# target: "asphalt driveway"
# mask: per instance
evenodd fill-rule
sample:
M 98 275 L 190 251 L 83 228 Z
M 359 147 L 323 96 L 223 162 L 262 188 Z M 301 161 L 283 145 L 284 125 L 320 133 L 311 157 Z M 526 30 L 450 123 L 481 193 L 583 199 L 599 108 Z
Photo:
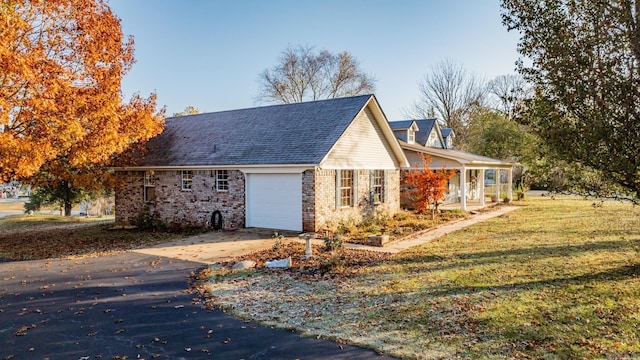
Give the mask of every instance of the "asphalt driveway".
M 265 359 L 387 359 L 369 350 L 335 343 L 327 340 L 302 337 L 296 333 L 263 327 L 255 323 L 242 321 L 218 311 L 205 310 L 194 295 L 185 291 L 190 274 L 203 264 L 153 255 L 130 252 L 120 254 L 93 258 L 0 263 L 0 359 Z

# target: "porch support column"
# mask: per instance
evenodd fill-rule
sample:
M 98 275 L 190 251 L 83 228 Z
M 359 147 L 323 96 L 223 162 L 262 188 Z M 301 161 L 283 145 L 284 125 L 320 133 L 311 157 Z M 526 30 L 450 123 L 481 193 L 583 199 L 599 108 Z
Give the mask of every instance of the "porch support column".
M 466 184 L 466 170 L 464 165 L 460 171 L 460 192 L 461 194 L 460 198 L 461 206 L 461 210 L 466 211 L 466 190 L 467 192 Z
M 512 176 L 513 168 L 511 167 L 507 169 L 508 184 L 507 191 L 507 196 L 510 200 L 513 199 L 512 192 Z
M 494 178 L 495 178 L 494 182 L 495 190 L 495 194 L 498 200 L 499 201 L 501 197 L 500 188 L 500 180 L 501 176 L 500 171 L 502 169 L 498 168 L 494 168 Z
M 485 172 L 484 168 L 479 170 L 478 187 L 478 192 L 480 200 L 480 206 L 485 206 L 485 201 L 484 182 Z

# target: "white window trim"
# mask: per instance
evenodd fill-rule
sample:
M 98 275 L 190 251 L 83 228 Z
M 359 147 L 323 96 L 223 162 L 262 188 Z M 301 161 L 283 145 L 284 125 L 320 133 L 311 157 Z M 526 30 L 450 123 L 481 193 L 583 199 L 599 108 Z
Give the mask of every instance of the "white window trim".
M 181 175 L 181 189 L 184 191 L 190 191 L 192 190 L 193 182 L 193 173 L 195 173 L 191 170 L 182 170 Z M 189 186 L 187 188 L 186 186 L 188 182 Z
M 385 196 L 386 172 L 383 170 L 371 170 L 370 177 L 370 189 L 372 198 L 371 199 L 372 204 L 380 204 L 385 202 Z M 376 194 L 375 188 L 379 189 L 378 193 L 380 197 L 377 201 L 374 198 Z M 379 178 L 380 181 L 378 185 L 376 185 L 376 178 Z M 376 176 L 376 172 L 380 172 L 381 176 Z
M 355 207 L 356 202 L 355 196 L 357 193 L 356 188 L 357 174 L 357 170 L 347 169 L 342 170 L 336 170 L 336 208 L 340 209 L 345 208 Z M 342 187 L 342 171 L 350 171 L 352 175 L 351 178 L 350 195 L 350 205 L 342 205 L 342 190 L 348 187 Z
M 144 172 L 143 185 L 143 193 L 144 201 L 147 202 L 151 202 L 155 200 L 155 192 L 154 194 L 154 198 L 152 199 L 148 199 L 148 188 L 154 188 L 155 191 L 155 185 L 152 180 L 154 175 L 154 171 L 152 170 L 148 170 Z
M 217 192 L 228 192 L 229 184 L 229 175 L 228 170 L 215 170 L 215 187 Z M 224 178 L 220 178 L 220 174 L 221 175 L 223 171 L 226 176 Z M 226 189 L 221 187 L 223 181 L 226 186 Z
M 410 127 L 407 131 L 407 143 L 410 144 L 414 144 L 415 142 L 415 131 L 411 128 Z

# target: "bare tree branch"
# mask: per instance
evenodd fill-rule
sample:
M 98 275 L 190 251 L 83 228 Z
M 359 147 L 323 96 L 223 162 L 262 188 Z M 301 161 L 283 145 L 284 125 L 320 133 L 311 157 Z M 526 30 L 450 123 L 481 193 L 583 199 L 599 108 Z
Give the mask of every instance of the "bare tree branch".
M 375 79 L 361 70 L 359 63 L 349 52 L 343 51 L 335 56 L 326 50 L 314 52 L 312 47 L 297 46 L 287 48 L 282 54 L 277 65 L 269 69 L 264 70 L 259 76 L 259 101 L 288 103 L 358 95 L 368 93 L 372 93 L 375 89 Z
M 513 118 L 514 110 L 516 106 L 519 102 L 523 101 L 531 95 L 531 88 L 526 81 L 521 75 L 513 74 L 508 75 L 502 75 L 498 76 L 489 82 L 488 86 L 488 90 L 494 101 L 495 102 L 494 107 L 503 113 L 509 118 Z
M 436 117 L 441 121 L 442 125 L 453 129 L 459 143 L 463 144 L 469 116 L 476 108 L 484 106 L 487 98 L 487 86 L 485 80 L 472 74 L 468 74 L 464 68 L 448 59 L 447 59 L 431 67 L 431 73 L 425 76 L 421 83 L 419 83 L 420 99 L 414 106 L 412 115 L 417 118 Z

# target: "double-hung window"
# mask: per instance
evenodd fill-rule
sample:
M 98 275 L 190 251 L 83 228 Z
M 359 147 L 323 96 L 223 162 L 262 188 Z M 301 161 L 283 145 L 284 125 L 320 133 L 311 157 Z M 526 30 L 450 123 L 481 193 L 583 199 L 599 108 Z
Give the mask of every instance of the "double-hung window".
M 215 172 L 216 186 L 216 191 L 221 192 L 227 192 L 229 187 L 228 180 L 228 170 L 216 170 Z
M 337 183 L 337 203 L 338 207 L 350 207 L 354 206 L 354 190 L 355 186 L 354 177 L 354 170 L 338 170 Z
M 184 170 L 182 171 L 181 182 L 181 186 L 182 190 L 190 190 L 192 189 L 193 179 L 193 171 L 189 170 Z
M 412 144 L 416 143 L 415 142 L 415 131 L 412 129 L 408 129 L 407 143 Z
M 144 178 L 144 201 L 146 202 L 150 202 L 156 199 L 155 191 L 154 172 L 150 170 L 147 171 L 145 171 Z
M 371 173 L 371 202 L 375 204 L 384 202 L 384 170 L 373 170 Z

